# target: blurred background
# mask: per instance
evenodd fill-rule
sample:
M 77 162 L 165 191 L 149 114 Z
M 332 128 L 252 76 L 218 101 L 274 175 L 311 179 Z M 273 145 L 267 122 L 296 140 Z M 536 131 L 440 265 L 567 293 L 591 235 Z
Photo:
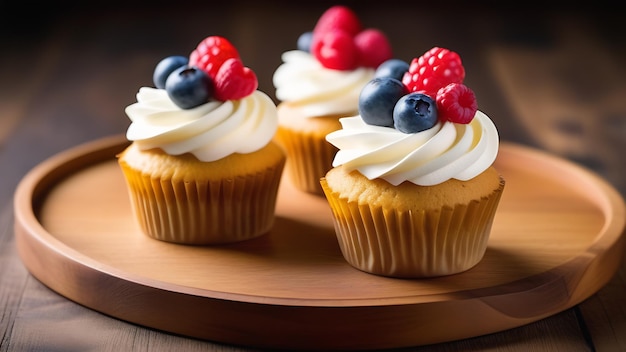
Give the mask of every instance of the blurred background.
M 238 48 L 245 64 L 256 71 L 260 88 L 275 99 L 271 78 L 283 51 L 295 49 L 297 37 L 312 28 L 323 11 L 334 4 L 348 5 L 357 13 L 365 27 L 379 28 L 389 36 L 396 57 L 409 61 L 434 46 L 446 47 L 459 53 L 466 68 L 466 84 L 476 92 L 480 109 L 488 114 L 497 125 L 503 141 L 521 143 L 557 154 L 594 170 L 625 194 L 626 110 L 626 37 L 622 28 L 626 13 L 616 4 L 597 2 L 575 5 L 569 2 L 431 1 L 222 1 L 124 1 L 120 0 L 87 2 L 69 1 L 32 2 L 0 0 L 0 162 L 28 148 L 30 155 L 22 164 L 11 157 L 11 167 L 0 172 L 15 184 L 28 169 L 55 152 L 101 136 L 124 133 L 129 122 L 123 109 L 135 101 L 135 95 L 140 86 L 152 86 L 152 72 L 159 59 L 174 54 L 188 55 L 202 39 L 210 35 L 224 35 Z M 14 190 L 2 190 L 4 196 Z

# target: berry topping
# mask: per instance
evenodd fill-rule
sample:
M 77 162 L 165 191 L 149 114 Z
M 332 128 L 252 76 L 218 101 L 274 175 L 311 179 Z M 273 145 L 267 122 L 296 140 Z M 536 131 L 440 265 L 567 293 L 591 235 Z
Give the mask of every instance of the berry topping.
M 394 108 L 393 113 L 394 126 L 398 130 L 404 133 L 415 133 L 429 129 L 437 123 L 438 115 L 436 102 L 429 96 L 421 93 L 413 92 L 400 98 Z
M 357 49 L 358 65 L 363 67 L 376 68 L 383 62 L 392 57 L 392 51 L 391 46 L 386 36 L 380 31 L 376 29 L 365 29 L 359 33 L 353 38 Z
M 393 127 L 394 123 L 393 115 L 394 107 L 400 98 L 408 93 L 408 91 L 401 81 L 390 77 L 380 77 L 372 80 L 365 85 L 360 94 L 359 99 L 359 110 L 361 117 L 367 124 L 388 127 Z
M 313 32 L 309 31 L 309 32 L 302 33 L 298 38 L 297 43 L 297 49 L 303 51 L 307 52 L 311 52 L 311 48 L 313 36 Z
M 364 122 L 373 125 L 393 127 L 404 133 L 416 133 L 433 127 L 439 120 L 443 122 L 448 121 L 460 124 L 469 124 L 473 119 L 477 110 L 477 102 L 474 92 L 462 83 L 465 77 L 465 71 L 458 54 L 447 49 L 435 47 L 418 58 L 412 59 L 410 66 L 407 62 L 397 59 L 389 59 L 381 63 L 375 71 L 375 78 L 364 87 L 359 97 L 359 112 Z
M 409 64 L 403 60 L 397 59 L 389 59 L 380 64 L 376 70 L 374 76 L 375 78 L 382 77 L 389 77 L 394 78 L 401 81 L 404 75 L 409 69 Z
M 216 99 L 221 101 L 241 99 L 253 93 L 258 87 L 257 75 L 249 68 L 244 66 L 235 47 L 227 39 L 217 36 L 211 36 L 204 39 L 191 54 L 189 58 L 178 56 L 166 57 L 158 63 L 153 74 L 154 83 L 157 88 L 166 90 L 171 100 L 182 109 L 189 109 L 205 103 L 212 99 Z
M 199 43 L 195 50 L 190 54 L 189 61 L 189 66 L 196 66 L 205 71 L 211 78 L 215 78 L 220 67 L 225 61 L 231 58 L 239 59 L 239 54 L 236 48 L 225 38 L 218 36 L 209 36 Z
M 375 29 L 364 29 L 355 13 L 346 6 L 336 5 L 324 12 L 317 22 L 312 33 L 311 41 L 309 46 L 310 50 L 304 50 L 308 46 L 300 43 L 302 36 L 298 40 L 298 50 L 309 51 L 325 68 L 340 70 L 351 70 L 360 66 L 374 68 L 392 56 L 391 46 L 386 36 L 381 32 Z M 308 34 L 304 32 L 303 36 Z
M 153 80 L 155 87 L 161 89 L 165 89 L 166 80 L 171 73 L 177 69 L 188 64 L 188 58 L 183 56 L 170 56 L 163 59 L 159 62 L 155 68 L 153 75 Z
M 203 70 L 193 67 L 182 66 L 172 72 L 168 77 L 166 81 L 165 88 L 171 100 L 178 106 L 184 109 L 190 109 L 205 103 L 211 96 L 213 92 L 213 83 L 210 77 Z
M 327 68 L 338 70 L 350 70 L 357 66 L 357 49 L 352 38 L 348 32 L 341 30 L 333 30 L 319 35 L 314 40 L 312 46 L 312 52 L 320 63 Z
M 225 61 L 221 66 L 215 78 L 215 97 L 219 100 L 223 101 L 240 99 L 249 95 L 257 89 L 258 85 L 257 77 L 253 70 L 247 67 L 244 67 L 241 61 L 235 58 L 232 58 Z
M 451 83 L 463 83 L 465 72 L 460 58 L 458 54 L 445 48 L 434 47 L 420 57 L 412 60 L 408 71 L 404 76 L 402 81 L 411 92 L 416 92 L 421 91 L 435 99 L 439 89 L 444 87 Z
M 362 26 L 356 14 L 348 7 L 340 5 L 336 5 L 329 8 L 321 15 L 316 24 L 313 31 L 315 35 L 338 29 L 347 32 L 350 36 L 354 36 L 362 30 Z
M 439 118 L 443 121 L 450 121 L 455 123 L 466 124 L 471 122 L 474 117 L 477 110 L 477 101 L 474 92 L 465 85 L 457 83 L 452 83 L 440 89 L 437 94 L 436 101 L 439 113 Z

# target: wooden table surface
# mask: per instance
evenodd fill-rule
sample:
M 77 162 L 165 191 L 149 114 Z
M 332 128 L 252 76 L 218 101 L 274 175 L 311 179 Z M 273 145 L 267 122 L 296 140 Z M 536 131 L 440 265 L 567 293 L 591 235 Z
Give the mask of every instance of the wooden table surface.
M 260 89 L 274 97 L 271 77 L 282 52 L 294 48 L 297 35 L 309 29 L 331 2 L 274 2 L 272 6 L 250 1 L 218 6 L 210 3 L 113 2 L 87 9 L 76 5 L 61 9 L 46 4 L 38 6 L 36 18 L 29 6 L 0 2 L 0 351 L 83 351 L 87 350 L 204 351 L 249 351 L 253 349 L 173 335 L 114 319 L 75 303 L 54 292 L 35 279 L 24 266 L 15 248 L 13 194 L 18 183 L 30 169 L 58 152 L 98 138 L 124 133 L 129 123 L 123 108 L 134 102 L 137 88 L 151 84 L 152 71 L 156 62 L 167 55 L 186 53 L 207 35 L 223 35 L 236 44 L 245 63 L 257 72 Z M 430 6 L 423 2 L 388 1 L 383 4 L 343 1 L 355 9 L 366 26 L 382 28 L 390 38 L 397 57 L 408 60 L 435 46 L 447 47 L 460 53 L 467 71 L 466 84 L 475 90 L 480 108 L 492 117 L 503 140 L 530 146 L 578 163 L 601 176 L 622 194 L 626 194 L 626 68 L 626 36 L 620 28 L 625 14 L 616 8 L 596 6 L 594 10 L 539 6 L 539 2 L 499 9 L 484 4 L 473 9 L 461 2 Z M 572 308 L 542 320 L 513 329 L 459 341 L 400 349 L 410 351 L 626 351 L 626 262 L 609 283 L 591 297 Z

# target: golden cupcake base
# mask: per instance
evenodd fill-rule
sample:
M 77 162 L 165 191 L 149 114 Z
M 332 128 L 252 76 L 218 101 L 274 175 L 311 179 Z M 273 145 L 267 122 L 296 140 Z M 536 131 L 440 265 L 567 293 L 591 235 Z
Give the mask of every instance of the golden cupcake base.
M 256 152 L 248 154 L 236 154 L 211 163 L 200 162 L 190 154 L 174 157 L 157 150 L 140 151 L 133 145 L 120 154 L 118 160 L 126 179 L 134 214 L 145 234 L 155 239 L 175 243 L 198 245 L 220 244 L 247 240 L 266 234 L 273 226 L 276 198 L 285 162 L 285 157 L 281 149 L 273 143 Z
M 296 188 L 304 192 L 315 194 L 323 197 L 324 194 L 319 181 L 332 167 L 333 160 L 338 150 L 335 146 L 326 141 L 326 135 L 342 127 L 338 119 L 345 115 L 335 115 L 312 117 L 307 118 L 298 115 L 297 109 L 285 103 L 278 104 L 279 126 L 274 139 L 285 151 L 287 155 L 286 174 Z
M 345 180 L 339 180 L 338 187 L 345 187 L 337 192 L 324 177 L 321 183 L 333 214 L 334 227 L 342 253 L 347 262 L 356 268 L 368 273 L 399 278 L 422 278 L 456 274 L 470 269 L 482 259 L 486 250 L 492 225 L 505 183 L 503 178 L 494 173 L 477 177 L 498 177 L 497 188 L 485 195 L 463 203 L 454 203 L 455 195 L 462 192 L 463 182 L 454 182 L 442 186 L 444 190 L 418 190 L 416 196 L 408 195 L 412 189 L 419 186 L 404 184 L 395 196 L 386 199 L 376 196 L 376 191 L 387 192 L 392 186 L 381 180 L 370 182 L 356 171 L 345 174 L 343 170 L 336 169 Z M 373 193 L 364 197 L 377 200 L 372 203 L 365 201 L 354 194 L 365 195 L 362 191 L 346 189 L 351 180 L 367 184 L 361 185 Z M 443 200 L 450 199 L 451 204 L 431 204 L 423 193 L 434 195 L 446 191 L 450 196 L 443 195 Z M 392 201 L 402 202 L 403 208 L 397 207 Z M 476 182 L 477 186 L 484 186 Z

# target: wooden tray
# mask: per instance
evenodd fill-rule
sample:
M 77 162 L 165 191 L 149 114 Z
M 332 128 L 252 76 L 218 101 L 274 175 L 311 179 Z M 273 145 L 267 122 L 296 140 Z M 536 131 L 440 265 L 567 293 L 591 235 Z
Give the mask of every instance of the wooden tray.
M 148 238 L 141 233 L 132 217 L 125 184 L 114 156 L 128 144 L 122 136 L 113 136 L 70 149 L 43 162 L 25 176 L 15 194 L 15 231 L 19 254 L 32 275 L 59 294 L 92 309 L 123 320 L 177 334 L 237 345 L 282 349 L 378 349 L 421 345 L 466 338 L 520 326 L 568 309 L 592 295 L 610 280 L 622 260 L 624 249 L 625 207 L 623 198 L 603 180 L 579 166 L 532 149 L 503 143 L 496 165 L 507 181 L 484 260 L 467 272 L 451 276 L 421 280 L 388 279 L 358 271 L 344 261 L 336 241 L 325 199 L 296 191 L 284 178 L 279 194 L 276 225 L 268 235 L 242 243 L 212 247 L 198 247 L 170 244 Z

